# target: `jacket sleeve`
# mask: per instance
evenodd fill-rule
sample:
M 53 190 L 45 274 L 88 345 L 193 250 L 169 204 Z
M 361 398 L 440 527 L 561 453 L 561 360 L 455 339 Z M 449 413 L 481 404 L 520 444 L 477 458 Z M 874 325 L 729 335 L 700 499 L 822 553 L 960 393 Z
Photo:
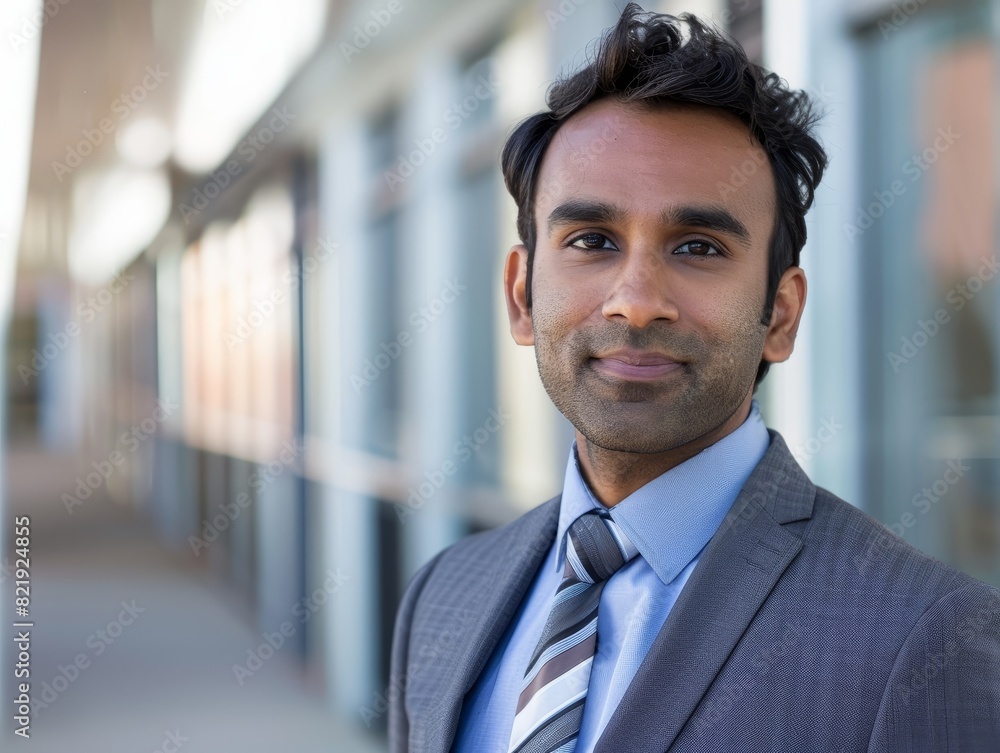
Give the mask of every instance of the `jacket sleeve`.
M 409 680 L 409 640 L 413 615 L 418 600 L 431 571 L 442 554 L 439 553 L 416 573 L 405 590 L 395 621 L 391 652 L 389 688 L 397 691 L 389 693 L 389 711 L 388 726 L 389 748 L 390 753 L 409 753 L 409 722 L 406 711 L 406 691 Z
M 1000 592 L 976 580 L 943 596 L 922 615 L 905 641 L 897 657 L 884 692 L 869 747 L 869 753 L 996 753 L 1000 744 Z

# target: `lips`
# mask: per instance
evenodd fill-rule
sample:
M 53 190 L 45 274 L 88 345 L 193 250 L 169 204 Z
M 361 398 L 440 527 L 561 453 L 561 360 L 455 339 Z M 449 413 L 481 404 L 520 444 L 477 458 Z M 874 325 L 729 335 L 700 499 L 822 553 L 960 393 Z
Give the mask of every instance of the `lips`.
M 644 380 L 657 379 L 667 375 L 680 368 L 682 363 L 674 360 L 663 354 L 643 351 L 622 350 L 609 353 L 591 359 L 591 364 L 595 369 L 603 374 L 614 377 L 633 380 Z

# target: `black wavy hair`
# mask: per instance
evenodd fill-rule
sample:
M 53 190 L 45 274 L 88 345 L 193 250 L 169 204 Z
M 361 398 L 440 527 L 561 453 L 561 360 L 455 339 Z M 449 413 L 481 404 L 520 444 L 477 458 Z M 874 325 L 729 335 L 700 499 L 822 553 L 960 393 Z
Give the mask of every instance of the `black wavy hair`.
M 675 16 L 645 12 L 637 3 L 628 3 L 616 25 L 600 38 L 595 58 L 583 69 L 554 81 L 546 95 L 547 110 L 523 119 L 510 134 L 499 157 L 505 185 L 517 204 L 517 231 L 528 252 L 527 303 L 531 307 L 531 272 L 536 240 L 534 209 L 538 174 L 546 148 L 561 125 L 584 106 L 611 96 L 623 103 L 649 107 L 670 103 L 689 103 L 717 107 L 739 117 L 748 127 L 754 141 L 766 152 L 775 181 L 777 205 L 770 246 L 767 293 L 760 323 L 769 324 L 779 281 L 786 268 L 799 265 L 799 254 L 806 241 L 805 217 L 828 162 L 827 154 L 812 132 L 821 115 L 805 91 L 791 90 L 779 76 L 749 61 L 740 44 L 724 33 L 709 27 L 692 14 Z M 762 360 L 754 383 L 755 390 L 767 372 L 770 363 Z

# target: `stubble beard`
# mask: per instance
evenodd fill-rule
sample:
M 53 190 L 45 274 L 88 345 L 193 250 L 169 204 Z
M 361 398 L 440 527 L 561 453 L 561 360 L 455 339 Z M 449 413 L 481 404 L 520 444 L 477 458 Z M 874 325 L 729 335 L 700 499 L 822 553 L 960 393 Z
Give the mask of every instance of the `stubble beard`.
M 646 454 L 667 452 L 695 441 L 721 426 L 737 411 L 752 389 L 764 343 L 765 326 L 756 319 L 743 320 L 747 322 L 732 339 L 705 340 L 696 335 L 647 328 L 642 330 L 610 323 L 603 328 L 576 331 L 562 344 L 542 331 L 535 331 L 535 355 L 542 383 L 557 408 L 592 446 L 615 452 Z M 592 355 L 622 346 L 663 351 L 685 362 L 674 372 L 655 382 L 613 380 L 596 373 L 589 360 Z

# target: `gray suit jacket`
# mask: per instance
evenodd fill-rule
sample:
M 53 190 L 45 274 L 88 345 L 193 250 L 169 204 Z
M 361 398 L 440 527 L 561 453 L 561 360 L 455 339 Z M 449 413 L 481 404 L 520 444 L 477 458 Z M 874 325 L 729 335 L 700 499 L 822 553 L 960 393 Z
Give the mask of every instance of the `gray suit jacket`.
M 771 444 L 710 542 L 596 746 L 595 753 L 692 753 L 748 751 L 1000 753 L 1000 592 L 916 550 L 856 508 L 811 483 L 776 432 L 770 429 Z M 438 555 L 415 575 L 404 594 L 395 626 L 390 686 L 389 736 L 392 753 L 447 753 L 453 744 L 463 702 L 515 614 L 556 534 L 559 500 L 558 496 L 502 528 L 467 537 Z

